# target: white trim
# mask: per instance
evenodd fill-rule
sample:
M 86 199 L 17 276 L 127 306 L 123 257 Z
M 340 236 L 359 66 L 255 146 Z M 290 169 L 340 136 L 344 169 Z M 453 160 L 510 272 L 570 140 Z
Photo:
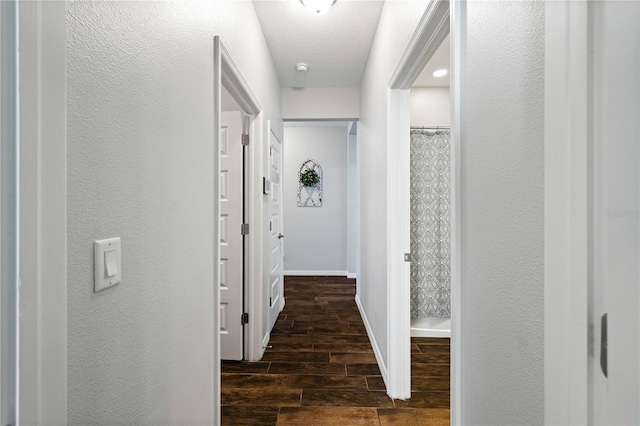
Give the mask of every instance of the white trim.
M 449 13 L 450 8 L 448 0 L 432 0 L 427 7 L 413 35 L 390 80 L 389 85 L 390 89 L 409 89 L 448 34 L 450 22 Z
M 446 338 L 451 336 L 451 332 L 446 330 L 426 329 L 412 329 L 411 336 L 414 337 L 427 337 Z
M 357 273 L 347 273 L 347 278 L 352 279 L 357 279 Z
M 0 126 L 0 154 L 1 212 L 0 219 L 1 225 L 0 264 L 2 287 L 0 293 L 1 330 L 0 371 L 1 398 L 0 405 L 0 420 L 3 424 L 19 424 L 19 335 L 19 311 L 17 302 L 19 297 L 20 233 L 19 149 L 20 145 L 19 110 L 19 42 L 18 1 L 5 1 L 0 4 L 0 51 L 2 55 L 0 66 L 0 111 L 2 115 Z
M 589 35 L 588 2 L 558 1 L 545 4 L 545 177 L 545 334 L 544 350 L 545 364 L 545 424 L 572 425 L 588 423 L 588 268 L 587 238 L 588 232 L 588 160 Z
M 222 84 L 236 101 L 244 112 L 251 115 L 258 115 L 262 110 L 260 103 L 256 97 L 229 53 L 220 40 L 219 35 L 214 38 L 218 40 L 221 58 L 221 78 Z
M 212 370 L 213 394 L 213 425 L 221 425 L 221 364 L 219 310 L 220 302 L 220 257 L 219 233 L 219 220 L 217 220 L 218 226 L 214 226 L 213 241 L 213 275 L 214 279 L 213 304 L 213 366 Z M 220 130 L 221 125 L 222 73 L 222 59 L 219 36 L 215 36 L 213 42 L 213 98 L 214 102 L 213 121 L 213 150 L 214 154 L 213 163 L 213 197 L 214 201 L 213 218 L 220 218 L 219 190 L 220 186 Z
M 404 261 L 404 254 L 410 252 L 410 199 L 409 195 L 410 181 L 409 167 L 410 163 L 410 90 L 387 89 L 388 94 L 387 111 L 388 122 L 387 137 L 387 192 L 389 199 L 387 206 L 387 315 L 387 336 L 388 350 L 387 365 L 389 372 L 389 379 L 387 383 L 387 391 L 390 397 L 400 399 L 411 398 L 410 319 L 410 264 Z
M 409 93 L 409 89 L 428 61 L 449 33 L 452 25 L 455 32 L 452 36 L 452 76 L 461 76 L 461 61 L 463 49 L 466 9 L 462 1 L 452 0 L 453 8 L 448 0 L 437 0 L 430 2 L 415 32 L 399 62 L 389 82 L 387 119 L 388 123 L 388 135 L 387 188 L 391 198 L 388 204 L 387 234 L 388 242 L 388 288 L 387 333 L 389 349 L 388 367 L 389 371 L 388 394 L 396 398 L 410 397 L 410 296 L 409 265 L 404 262 L 402 255 L 410 250 L 409 215 Z M 460 424 L 460 329 L 460 240 L 460 212 L 455 203 L 460 201 L 460 179 L 459 160 L 460 138 L 460 87 L 458 79 L 458 86 L 452 86 L 452 181 L 452 283 L 452 334 L 451 403 L 453 424 Z
M 21 344 L 20 374 L 22 385 L 20 395 L 20 422 L 26 424 L 67 424 L 67 283 L 66 150 L 66 79 L 65 60 L 66 38 L 66 4 L 62 2 L 20 2 L 21 61 L 21 128 L 25 130 L 21 142 L 21 180 L 20 190 L 22 197 L 21 228 L 25 231 L 21 238 L 21 282 L 22 296 L 20 304 Z
M 287 276 L 342 276 L 347 277 L 347 271 L 318 270 L 284 270 L 284 275 Z
M 462 376 L 461 343 L 464 339 L 461 326 L 464 314 L 462 310 L 462 255 L 463 239 L 461 213 L 461 201 L 463 197 L 461 187 L 462 166 L 460 160 L 462 156 L 462 107 L 464 100 L 462 90 L 466 67 L 464 60 L 466 56 L 466 1 L 460 0 L 451 0 L 451 29 L 450 33 L 451 53 L 450 107 L 451 111 L 451 341 L 451 364 L 450 377 L 451 425 L 462 425 L 462 393 L 461 384 Z
M 361 316 L 371 344 L 375 356 L 380 370 L 381 374 L 386 386 L 388 387 L 388 370 L 385 363 L 379 346 L 375 338 L 375 334 L 374 334 L 358 295 L 355 296 L 355 301 Z
M 7 49 L 0 47 L 0 114 L 2 114 L 5 107 L 18 109 L 14 105 L 19 101 L 10 98 L 2 93 L 4 89 L 4 84 L 3 75 L 6 79 L 5 60 L 4 56 L 7 55 Z M 4 181 L 2 173 L 6 171 L 2 164 L 6 154 L 3 154 L 5 140 L 10 134 L 7 128 L 0 119 L 0 188 Z M 7 257 L 7 251 L 3 246 L 5 243 L 6 239 L 0 238 L 0 278 L 0 282 L 4 282 L 3 270 L 6 272 L 5 262 L 9 261 L 9 257 L 5 260 L 2 256 Z M 0 46 L 5 42 L 6 35 L 2 31 L 3 27 L 6 33 L 8 26 L 2 24 L 3 8 L 7 6 L 0 2 Z M 2 401 L 0 401 L 0 422 L 5 423 L 13 422 L 14 419 L 5 417 L 6 410 L 3 406 Z M 4 383 L 3 376 L 4 364 L 7 360 L 0 349 L 0 383 Z M 7 209 L 3 201 L 6 196 L 2 195 L 2 191 L 0 191 L 0 205 L 3 212 Z M 0 318 L 3 312 L 1 305 L 3 298 L 0 292 Z M 7 214 L 3 214 L 0 221 L 4 219 Z M 17 249 L 12 252 L 19 255 Z M 16 212 L 16 217 L 20 214 Z

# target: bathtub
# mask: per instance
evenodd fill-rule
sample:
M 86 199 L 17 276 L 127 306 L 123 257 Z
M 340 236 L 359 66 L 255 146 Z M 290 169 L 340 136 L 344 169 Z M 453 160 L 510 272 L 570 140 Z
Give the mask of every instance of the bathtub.
M 451 318 L 427 318 L 415 319 L 411 318 L 411 337 L 450 337 L 451 333 Z

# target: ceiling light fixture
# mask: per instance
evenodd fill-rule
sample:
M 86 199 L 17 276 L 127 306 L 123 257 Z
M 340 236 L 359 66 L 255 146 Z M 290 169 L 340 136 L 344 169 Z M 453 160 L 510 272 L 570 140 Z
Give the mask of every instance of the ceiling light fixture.
M 296 66 L 296 70 L 301 73 L 303 73 L 307 71 L 308 69 L 308 64 L 304 63 L 298 63 Z
M 433 77 L 442 77 L 448 74 L 448 70 L 446 69 L 440 69 L 436 70 L 432 73 Z
M 311 13 L 315 15 L 320 15 L 325 13 L 335 4 L 336 0 L 299 0 L 307 9 Z

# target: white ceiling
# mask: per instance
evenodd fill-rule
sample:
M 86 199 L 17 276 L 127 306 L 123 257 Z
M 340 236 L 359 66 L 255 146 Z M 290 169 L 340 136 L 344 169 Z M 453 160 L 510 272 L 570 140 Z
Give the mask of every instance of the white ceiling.
M 325 15 L 311 15 L 298 0 L 277 1 L 273 0 L 254 0 L 254 5 L 281 82 L 283 87 L 352 87 L 360 85 L 383 6 L 383 0 L 338 0 Z M 310 69 L 305 73 L 299 73 L 295 68 L 296 64 L 302 62 L 307 63 Z
M 413 87 L 446 87 L 450 86 L 450 74 L 439 78 L 432 76 L 432 72 L 439 69 L 445 69 L 450 70 L 450 37 L 447 36 L 433 56 L 425 66 L 425 67 L 412 86 Z

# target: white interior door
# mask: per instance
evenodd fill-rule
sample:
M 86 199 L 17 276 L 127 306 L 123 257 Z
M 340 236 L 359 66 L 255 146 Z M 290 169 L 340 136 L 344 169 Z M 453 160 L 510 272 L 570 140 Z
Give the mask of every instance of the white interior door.
M 592 3 L 593 65 L 593 188 L 592 235 L 593 275 L 591 319 L 594 332 L 594 343 L 591 356 L 592 391 L 590 401 L 591 423 L 601 425 L 623 425 L 640 424 L 640 291 L 640 224 L 639 220 L 640 196 L 640 176 L 639 172 L 640 148 L 640 2 L 597 1 Z
M 270 179 L 271 185 L 269 197 L 270 201 L 270 239 L 269 237 L 270 259 L 269 300 L 269 318 L 270 324 L 269 331 L 273 328 L 279 314 L 282 310 L 284 306 L 283 259 L 283 243 L 282 224 L 283 216 L 282 193 L 282 177 L 283 147 L 282 142 L 274 132 L 270 130 L 269 141 L 269 161 Z
M 220 330 L 221 360 L 243 360 L 243 326 L 241 321 L 243 310 L 243 236 L 241 230 L 243 215 L 243 175 L 242 118 L 240 112 L 222 112 L 221 122 L 220 155 L 220 307 Z

